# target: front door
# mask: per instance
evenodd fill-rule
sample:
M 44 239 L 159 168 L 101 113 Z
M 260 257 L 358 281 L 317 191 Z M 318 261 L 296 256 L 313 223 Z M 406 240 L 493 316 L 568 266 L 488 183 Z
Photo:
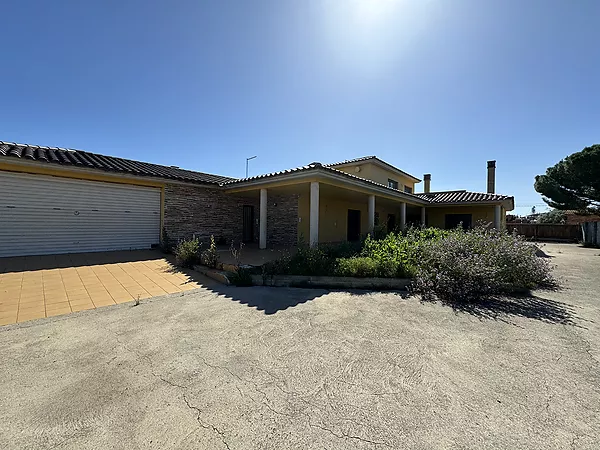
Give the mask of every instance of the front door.
M 388 214 L 387 221 L 387 231 L 390 232 L 394 232 L 396 228 L 396 219 L 395 214 Z
M 243 208 L 243 242 L 254 242 L 254 207 L 251 205 L 244 205 Z
M 360 239 L 361 227 L 361 214 L 360 210 L 355 210 L 349 209 L 347 219 L 347 241 L 357 241 Z

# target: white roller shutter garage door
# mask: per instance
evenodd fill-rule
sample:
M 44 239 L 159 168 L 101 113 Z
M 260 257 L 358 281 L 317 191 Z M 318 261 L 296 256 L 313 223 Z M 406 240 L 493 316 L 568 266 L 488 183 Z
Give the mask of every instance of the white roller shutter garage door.
M 49 176 L 15 173 L 0 171 L 0 257 L 136 249 L 146 249 L 159 242 L 160 228 L 160 189 L 121 184 L 79 180 Z

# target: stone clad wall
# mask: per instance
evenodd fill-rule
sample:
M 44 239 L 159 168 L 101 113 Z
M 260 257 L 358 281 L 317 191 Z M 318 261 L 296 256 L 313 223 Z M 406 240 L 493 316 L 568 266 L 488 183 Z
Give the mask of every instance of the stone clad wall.
M 208 242 L 212 234 L 217 240 L 224 239 L 228 245 L 231 241 L 240 242 L 242 238 L 243 228 L 243 205 L 250 205 L 254 207 L 254 240 L 258 243 L 259 229 L 259 200 L 258 193 L 254 198 L 250 198 L 227 194 L 219 188 L 206 187 L 189 184 L 166 184 L 165 189 L 164 214 L 164 227 L 172 243 L 185 238 L 190 238 L 194 235 L 203 241 Z M 297 196 L 268 196 L 268 202 L 267 237 L 268 245 L 291 245 L 297 243 L 297 223 L 298 217 L 297 208 L 298 204 Z
M 275 245 L 285 245 L 289 246 L 296 245 L 298 241 L 298 195 L 268 195 L 267 222 L 267 242 L 268 246 Z

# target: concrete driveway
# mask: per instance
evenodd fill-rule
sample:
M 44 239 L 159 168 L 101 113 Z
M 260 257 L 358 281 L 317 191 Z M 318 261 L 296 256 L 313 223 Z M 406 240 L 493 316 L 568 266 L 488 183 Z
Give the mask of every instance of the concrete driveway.
M 157 251 L 124 251 L 118 252 L 90 253 L 7 258 L 0 258 L 0 325 L 3 325 L 59 315 L 132 301 L 138 298 L 143 299 L 155 296 L 195 289 L 199 286 L 189 272 L 178 270 L 164 255 Z
M 545 247 L 565 281 L 566 290 L 460 310 L 391 293 L 335 292 L 296 289 L 219 287 L 207 281 L 203 289 L 144 300 L 137 308 L 129 303 L 0 328 L 0 448 L 113 449 L 375 449 L 379 448 L 596 449 L 600 440 L 600 306 L 599 293 L 600 251 L 557 245 Z

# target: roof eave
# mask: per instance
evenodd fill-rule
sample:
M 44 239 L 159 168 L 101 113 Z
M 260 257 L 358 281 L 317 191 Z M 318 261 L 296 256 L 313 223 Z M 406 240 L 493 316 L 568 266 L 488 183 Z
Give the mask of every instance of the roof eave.
M 340 181 L 362 187 L 362 188 L 373 191 L 402 200 L 423 205 L 429 205 L 429 202 L 414 195 L 395 190 L 374 182 L 343 172 L 331 167 L 318 166 L 301 168 L 295 171 L 272 175 L 250 180 L 228 183 L 222 185 L 225 190 L 232 191 L 236 191 L 242 188 L 257 188 L 271 184 L 282 180 L 293 181 L 307 181 L 316 175 L 325 179 Z
M 345 162 L 334 164 L 330 164 L 326 166 L 333 168 L 353 166 L 366 163 L 370 163 L 375 164 L 386 169 L 394 172 L 410 179 L 417 183 L 421 182 L 422 180 L 382 160 L 375 156 L 363 159 L 357 158 L 356 160 L 352 160 Z
M 87 167 L 88 166 L 67 165 L 50 162 L 45 162 L 18 158 L 14 157 L 0 156 L 0 161 L 10 165 L 19 166 L 25 168 L 45 168 L 71 174 L 75 173 L 83 175 L 87 174 L 104 175 L 110 176 L 116 179 L 128 180 L 135 179 L 142 179 L 165 184 L 192 184 L 200 186 L 213 187 L 219 187 L 220 183 L 216 182 L 174 178 L 163 176 L 155 176 L 132 172 L 116 171 Z

